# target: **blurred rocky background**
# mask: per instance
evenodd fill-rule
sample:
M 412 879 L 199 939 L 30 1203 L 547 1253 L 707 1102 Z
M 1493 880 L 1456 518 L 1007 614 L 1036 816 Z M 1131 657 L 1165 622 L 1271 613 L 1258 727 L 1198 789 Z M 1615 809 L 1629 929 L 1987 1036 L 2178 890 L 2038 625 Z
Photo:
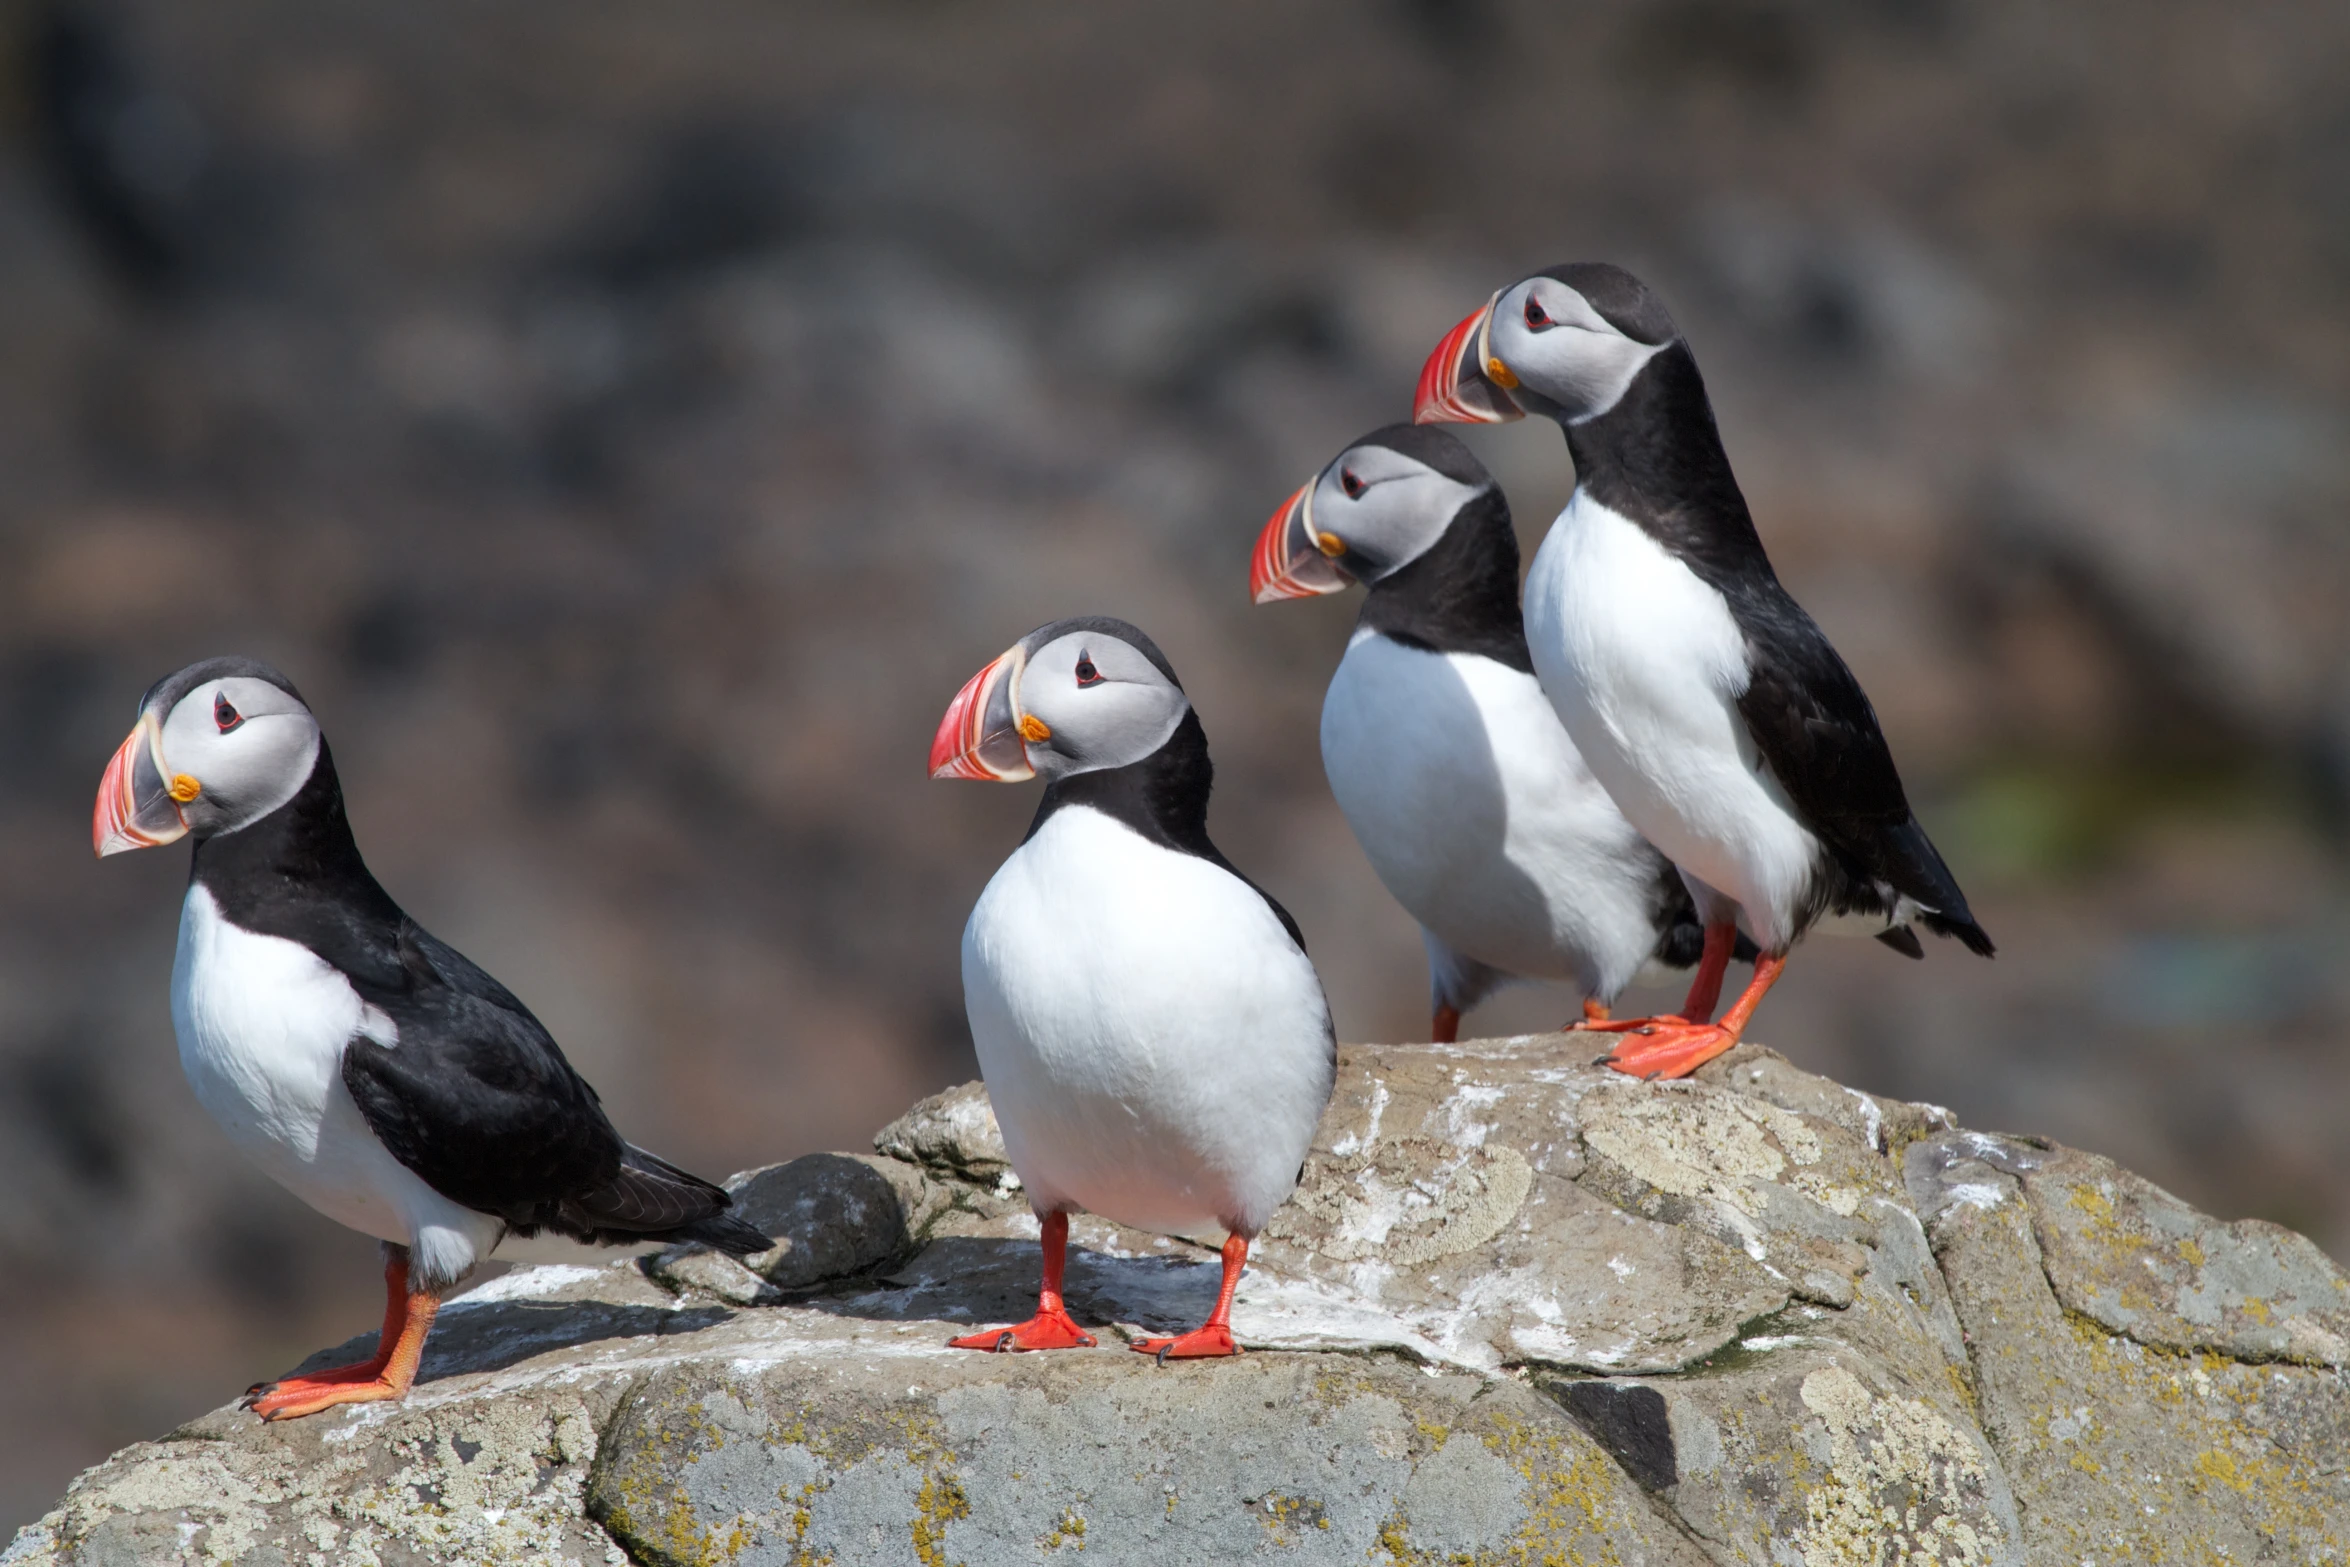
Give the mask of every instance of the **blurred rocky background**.
M 1124 614 L 1157 636 L 1194 692 L 1219 761 L 1218 841 L 1299 916 L 1349 1038 L 1413 1038 L 1427 1021 L 1416 933 L 1371 877 L 1321 782 L 1314 725 L 1354 601 L 1251 610 L 1245 561 L 1263 517 L 1349 436 L 1402 415 L 1425 350 L 1496 285 L 1554 259 L 1619 258 L 1660 286 L 1693 338 L 1766 541 L 1873 694 L 1925 817 L 2003 948 L 1996 963 L 1823 940 L 1806 947 L 1755 1031 L 1815 1071 L 2107 1153 L 2223 1216 L 2266 1215 L 2350 1248 L 2350 909 L 2341 836 L 2350 794 L 2350 9 L 1920 0 L 1369 0 L 803 4 L 272 0 L 48 6 L 18 2 L 0 28 L 0 1330 L 0 1529 L 33 1517 L 75 1469 L 375 1320 L 374 1252 L 244 1168 L 194 1106 L 176 1067 L 166 997 L 184 850 L 91 863 L 86 823 L 98 773 L 149 681 L 200 655 L 242 650 L 289 670 L 328 725 L 364 849 L 394 894 L 538 1009 L 634 1137 L 709 1174 L 863 1141 L 918 1094 L 972 1074 L 954 950 L 964 912 L 1035 806 L 1032 790 L 927 783 L 924 746 L 958 682 L 1033 624 L 1075 611 Z M 1571 482 L 1555 431 L 1478 431 L 1532 542 Z M 1480 1033 L 1556 1024 L 1566 1000 L 1524 991 L 1471 1019 Z

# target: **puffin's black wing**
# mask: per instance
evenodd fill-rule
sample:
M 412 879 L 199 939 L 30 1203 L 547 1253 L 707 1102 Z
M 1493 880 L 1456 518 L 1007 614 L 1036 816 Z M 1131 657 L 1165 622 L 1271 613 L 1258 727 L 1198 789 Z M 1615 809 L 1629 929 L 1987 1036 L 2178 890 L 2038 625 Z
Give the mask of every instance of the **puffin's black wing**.
M 1732 596 L 1731 606 L 1748 644 L 1750 681 L 1738 700 L 1739 711 L 1764 760 L 1804 821 L 1848 871 L 1904 894 L 1923 907 L 1922 923 L 1985 957 L 1993 953 L 1992 941 L 1972 917 L 1963 893 L 1912 812 L 1871 704 L 1845 663 L 1809 615 L 1774 581 L 1764 581 Z
M 389 1048 L 359 1037 L 344 1050 L 343 1078 L 369 1127 L 395 1158 L 439 1192 L 465 1207 L 497 1215 L 524 1236 L 545 1228 L 583 1241 L 617 1243 L 648 1239 L 695 1239 L 746 1253 L 767 1249 L 768 1239 L 729 1214 L 726 1192 L 624 1142 L 608 1120 L 592 1087 L 573 1070 L 543 1026 L 512 994 L 455 950 L 403 919 L 397 940 L 399 984 L 357 983 L 362 997 L 385 1012 L 399 1028 L 398 1043 Z

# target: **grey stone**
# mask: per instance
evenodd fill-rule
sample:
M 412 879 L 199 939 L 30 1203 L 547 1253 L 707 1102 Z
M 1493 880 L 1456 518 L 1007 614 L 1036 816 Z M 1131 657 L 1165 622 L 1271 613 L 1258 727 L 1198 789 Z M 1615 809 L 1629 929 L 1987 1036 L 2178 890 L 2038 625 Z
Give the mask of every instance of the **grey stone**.
M 2278 1359 L 2336 1368 L 2350 1365 L 2350 1278 L 2307 1239 L 2263 1220 L 2220 1223 L 2107 1160 L 2058 1148 L 2020 1176 L 2049 1276 L 2063 1306 L 2144 1344 L 2186 1351 L 2209 1349 L 2242 1360 Z
M 830 1282 L 872 1272 L 909 1255 L 952 1198 L 919 1169 L 893 1159 L 823 1152 L 737 1175 L 727 1184 L 741 1215 L 777 1240 L 769 1251 L 739 1261 L 691 1243 L 656 1255 L 647 1266 L 653 1276 L 674 1289 L 694 1289 L 737 1305 L 765 1303 Z
M 1009 1178 L 1016 1184 L 1000 1132 L 982 1084 L 968 1083 L 923 1099 L 875 1135 L 874 1147 L 881 1155 L 931 1170 L 939 1175 L 994 1187 Z
M 1213 1251 L 1076 1215 L 1065 1293 L 1103 1342 L 1096 1351 L 1002 1358 L 947 1349 L 948 1337 L 1029 1313 L 1038 1279 L 1037 1223 L 1000 1164 L 1002 1142 L 977 1084 L 926 1100 L 878 1138 L 879 1155 L 814 1155 L 736 1177 L 737 1199 L 779 1244 L 749 1264 L 684 1247 L 637 1265 L 516 1271 L 449 1303 L 410 1398 L 266 1428 L 232 1406 L 98 1465 L 0 1558 L 9 1567 L 185 1562 L 1027 1563 L 1081 1551 L 1087 1561 L 1722 1563 L 1807 1567 L 2343 1560 L 2350 1531 L 2350 1395 L 2341 1376 L 2342 1275 L 2307 1242 L 2266 1225 L 2219 1223 L 2102 1160 L 2030 1139 L 1957 1130 L 1940 1111 L 1851 1092 L 1748 1045 L 1683 1084 L 1640 1084 L 1590 1065 L 1588 1040 L 1545 1036 L 1447 1046 L 1349 1047 L 1300 1190 L 1258 1242 L 1234 1312 L 1240 1360 L 1155 1366 L 1122 1343 L 1201 1320 L 1217 1293 Z
M 773 1362 L 751 1377 L 715 1378 L 706 1367 L 666 1368 L 632 1389 L 611 1426 L 589 1490 L 588 1507 L 640 1561 L 674 1567 L 703 1562 L 1007 1562 L 1080 1547 L 1087 1562 L 1148 1564 L 1269 1558 L 1312 1563 L 1469 1558 L 1696 1564 L 1704 1560 L 1568 1418 L 1520 1382 L 1458 1373 L 1432 1377 L 1398 1362 L 1255 1355 L 1231 1364 L 1163 1369 L 1134 1356 L 1068 1354 L 999 1360 L 967 1355 L 860 1367 L 811 1356 Z
M 2208 1348 L 2191 1354 L 2149 1345 L 2066 1308 L 2052 1288 L 2022 1177 L 1983 1159 L 1960 1158 L 1945 1165 L 1960 1198 L 1943 1203 L 1929 1230 L 1972 1355 L 1980 1421 L 2023 1501 L 2027 1560 L 2035 1564 L 2256 1562 L 2328 1563 L 2350 1559 L 2350 1477 L 2341 1460 L 2350 1447 L 2350 1396 L 2337 1374 L 2299 1365 L 2247 1363 Z M 1920 1168 L 1943 1164 L 1942 1154 L 1976 1152 L 2036 1169 L 2037 1152 L 1994 1148 L 1912 1151 Z
M 2026 1561 L 2019 1511 L 2000 1459 L 1950 1388 L 1914 1390 L 1826 1331 L 1755 1335 L 1747 1347 L 1685 1377 L 1641 1383 L 1566 1383 L 1552 1390 L 1635 1475 L 1645 1473 L 1679 1518 L 1721 1561 L 1753 1564 L 1927 1562 L 1985 1567 Z

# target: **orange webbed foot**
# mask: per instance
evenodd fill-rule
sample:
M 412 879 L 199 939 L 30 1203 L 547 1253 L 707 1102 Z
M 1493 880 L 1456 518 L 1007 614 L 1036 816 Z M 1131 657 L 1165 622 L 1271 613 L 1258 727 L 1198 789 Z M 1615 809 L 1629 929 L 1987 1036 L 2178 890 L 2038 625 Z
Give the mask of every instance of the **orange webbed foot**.
M 1609 1055 L 1600 1058 L 1600 1063 L 1627 1075 L 1649 1080 L 1683 1078 L 1737 1044 L 1738 1031 L 1719 1025 L 1668 1017 L 1648 1020 L 1624 1036 Z
M 409 1289 L 409 1255 L 406 1247 L 388 1247 L 385 1277 L 387 1296 L 386 1314 L 376 1353 L 369 1360 L 253 1385 L 240 1403 L 267 1421 L 301 1418 L 341 1404 L 399 1400 L 415 1381 L 423 1348 L 441 1304 L 436 1291 Z
M 1226 1324 L 1213 1322 L 1181 1335 L 1145 1338 L 1132 1342 L 1130 1347 L 1134 1352 L 1152 1355 L 1162 1363 L 1170 1359 L 1213 1358 L 1231 1357 L 1242 1353 Z
M 1675 1015 L 1622 1019 L 1590 1018 L 1574 1021 L 1564 1025 L 1562 1032 L 1585 1032 L 1619 1034 L 1635 1033 L 1669 1024 L 1677 1025 L 1687 1021 Z
M 240 1399 L 240 1407 L 252 1408 L 276 1390 L 298 1384 L 319 1387 L 362 1384 L 379 1379 L 385 1369 L 386 1358 L 380 1355 L 368 1361 L 324 1368 L 314 1372 L 259 1382 L 250 1386 Z
M 347 1367 L 304 1377 L 291 1377 L 257 1387 L 248 1393 L 242 1404 L 267 1422 L 304 1417 L 341 1404 L 395 1400 L 406 1394 L 406 1385 L 395 1385 L 380 1375 L 337 1377 L 334 1371 L 355 1372 L 362 1368 Z
M 949 1347 L 999 1353 L 1094 1347 L 1097 1341 L 1077 1324 L 1065 1311 L 1042 1311 L 1027 1321 L 1013 1326 L 982 1331 L 950 1340 Z

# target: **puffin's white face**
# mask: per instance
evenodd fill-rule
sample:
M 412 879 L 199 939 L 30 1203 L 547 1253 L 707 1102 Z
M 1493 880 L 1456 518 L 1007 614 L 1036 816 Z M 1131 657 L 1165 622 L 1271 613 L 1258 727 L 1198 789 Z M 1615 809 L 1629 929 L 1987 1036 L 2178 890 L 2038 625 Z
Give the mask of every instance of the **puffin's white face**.
M 1465 483 L 1377 440 L 1367 440 L 1347 449 L 1273 515 L 1262 532 L 1252 560 L 1252 599 L 1258 603 L 1339 591 L 1354 581 L 1376 583 L 1431 549 L 1466 503 L 1491 485 Z
M 1570 425 L 1602 415 L 1619 403 L 1644 365 L 1679 337 L 1661 301 L 1631 274 L 1603 263 L 1572 263 L 1538 273 L 1504 289 L 1447 333 L 1424 364 L 1415 392 L 1414 423 L 1504 423 L 1534 411 Z
M 1050 730 L 1044 738 L 1027 737 L 1026 750 L 1032 766 L 1045 778 L 1128 765 L 1148 757 L 1165 744 L 1190 707 L 1186 696 L 1137 649 L 1116 636 L 1096 629 L 1059 635 L 1032 652 L 1018 682 L 1016 701 L 1024 719 Z
M 1637 342 L 1605 319 L 1578 290 L 1551 277 L 1538 275 L 1505 290 L 1492 304 L 1485 334 L 1485 376 L 1508 391 L 1515 401 L 1570 423 L 1604 414 L 1620 400 L 1639 371 L 1664 346 Z
M 138 722 L 109 765 L 100 788 L 94 823 L 95 847 L 100 855 L 167 843 L 191 832 L 203 838 L 246 827 L 289 802 L 309 778 L 321 743 L 316 719 L 296 696 L 266 679 L 230 673 L 185 684 L 182 677 L 203 668 L 195 665 L 151 691 Z
M 1048 779 L 1133 764 L 1153 754 L 1171 737 L 1189 709 L 1188 699 L 1174 681 L 1124 633 L 1140 634 L 1120 621 L 1090 619 L 1056 622 L 1031 633 L 968 681 L 947 710 L 931 745 L 931 776 L 1015 781 L 1041 775 Z

